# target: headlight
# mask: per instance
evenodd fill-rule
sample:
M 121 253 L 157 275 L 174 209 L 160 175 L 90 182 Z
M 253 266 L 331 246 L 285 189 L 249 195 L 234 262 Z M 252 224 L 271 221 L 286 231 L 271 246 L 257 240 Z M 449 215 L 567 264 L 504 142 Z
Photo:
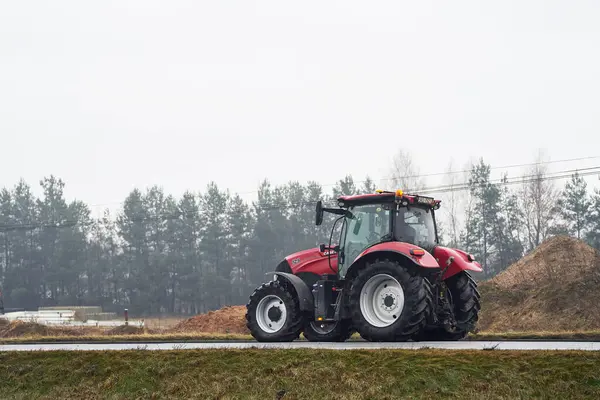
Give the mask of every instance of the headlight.
M 276 281 L 278 276 L 279 275 L 274 274 L 276 275 L 273 275 L 273 281 Z

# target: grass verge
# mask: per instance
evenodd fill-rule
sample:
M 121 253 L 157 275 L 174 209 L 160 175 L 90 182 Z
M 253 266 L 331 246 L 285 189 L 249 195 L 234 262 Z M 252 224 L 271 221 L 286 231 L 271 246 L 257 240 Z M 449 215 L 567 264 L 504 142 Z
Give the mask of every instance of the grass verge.
M 192 333 L 188 334 L 144 334 L 122 335 L 93 335 L 71 336 L 45 336 L 35 335 L 7 338 L 0 338 L 0 344 L 52 343 L 59 342 L 100 342 L 104 343 L 127 342 L 166 342 L 171 341 L 175 342 L 192 341 L 255 341 L 250 335 L 234 334 Z M 574 331 L 570 332 L 483 332 L 469 335 L 468 340 L 480 341 L 489 340 L 575 340 L 596 341 L 600 341 L 600 331 Z M 350 340 L 362 340 L 358 334 L 354 334 Z M 300 340 L 304 340 L 302 336 Z
M 596 330 L 591 331 L 573 331 L 551 332 L 484 332 L 469 335 L 469 340 L 571 340 L 600 341 L 600 331 Z
M 562 398 L 577 399 L 600 398 L 600 353 L 568 352 L 439 351 L 433 350 L 402 351 L 398 350 L 350 351 L 300 350 L 223 350 L 84 352 L 20 352 L 0 353 L 0 398 L 33 399 L 85 399 L 174 398 L 199 399 L 340 399 L 455 398 L 475 399 L 514 398 Z

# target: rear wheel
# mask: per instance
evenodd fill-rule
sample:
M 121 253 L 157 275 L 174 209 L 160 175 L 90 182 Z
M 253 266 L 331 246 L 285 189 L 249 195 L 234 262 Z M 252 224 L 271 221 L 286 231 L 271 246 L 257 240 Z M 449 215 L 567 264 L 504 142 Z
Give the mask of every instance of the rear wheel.
M 343 321 L 327 322 L 311 321 L 307 323 L 304 328 L 303 334 L 308 341 L 315 342 L 343 342 L 350 338 L 352 334 L 352 325 L 350 320 L 341 320 Z
M 303 326 L 303 319 L 300 311 L 297 297 L 295 291 L 288 289 L 287 285 L 279 281 L 272 281 L 262 285 L 254 291 L 247 306 L 246 320 L 248 328 L 255 339 L 261 342 L 281 342 L 292 341 L 298 338 Z
M 377 260 L 368 264 L 362 269 L 354 280 L 350 292 L 350 305 L 353 325 L 363 338 L 370 341 L 407 341 L 424 327 L 431 310 L 425 279 L 420 276 L 411 273 L 397 261 L 387 260 Z

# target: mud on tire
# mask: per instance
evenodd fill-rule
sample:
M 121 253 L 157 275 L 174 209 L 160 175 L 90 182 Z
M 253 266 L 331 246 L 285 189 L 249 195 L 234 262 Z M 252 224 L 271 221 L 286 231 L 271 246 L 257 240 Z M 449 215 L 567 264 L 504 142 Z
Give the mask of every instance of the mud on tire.
M 248 304 L 246 306 L 247 310 L 246 315 L 246 325 L 255 339 L 260 342 L 288 342 L 298 339 L 304 324 L 304 319 L 299 308 L 299 303 L 295 291 L 280 281 L 270 281 L 257 288 L 250 297 Z M 268 327 L 271 322 L 272 326 Z
M 359 273 L 353 282 L 350 291 L 350 305 L 353 326 L 365 340 L 374 341 L 407 341 L 423 329 L 431 312 L 431 303 L 429 287 L 427 282 L 424 278 L 409 271 L 398 262 L 393 260 L 385 259 L 368 263 Z M 361 295 L 363 287 L 368 283 L 370 279 L 379 275 L 387 275 L 395 279 L 401 287 L 404 303 L 401 311 L 391 316 L 394 321 L 386 326 L 376 326 L 370 323 L 361 310 Z M 384 303 L 386 294 L 371 293 L 373 295 L 382 297 Z M 390 307 L 394 307 L 393 303 Z

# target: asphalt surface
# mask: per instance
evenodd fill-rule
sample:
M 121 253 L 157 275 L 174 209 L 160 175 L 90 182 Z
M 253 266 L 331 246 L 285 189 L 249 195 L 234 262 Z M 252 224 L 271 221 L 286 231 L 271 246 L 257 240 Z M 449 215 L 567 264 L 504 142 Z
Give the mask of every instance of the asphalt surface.
M 171 350 L 194 349 L 246 349 L 251 348 L 274 349 L 294 349 L 305 348 L 343 350 L 370 349 L 418 349 L 427 348 L 461 350 L 515 350 L 519 351 L 528 350 L 567 350 L 600 351 L 600 342 L 580 342 L 558 341 L 553 342 L 531 341 L 470 341 L 448 342 L 413 342 L 391 343 L 355 342 L 334 343 L 298 342 L 287 343 L 230 342 L 200 342 L 178 343 L 57 343 L 23 344 L 10 344 L 0 345 L 0 352 L 13 351 L 49 351 L 60 350 L 79 351 L 128 350 Z

